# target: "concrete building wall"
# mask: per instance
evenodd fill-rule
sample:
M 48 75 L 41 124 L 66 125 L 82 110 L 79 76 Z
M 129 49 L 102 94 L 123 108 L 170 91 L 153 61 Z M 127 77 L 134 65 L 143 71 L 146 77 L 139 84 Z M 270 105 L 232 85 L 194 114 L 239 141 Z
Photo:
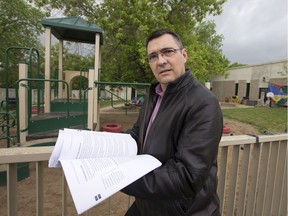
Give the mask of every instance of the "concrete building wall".
M 288 81 L 287 83 L 287 77 L 284 79 L 279 78 L 281 79 L 278 78 L 271 78 L 270 81 L 272 83 L 282 85 L 287 85 Z
M 248 100 L 256 102 L 260 99 L 262 90 L 268 88 L 270 82 L 281 85 L 287 85 L 288 65 L 287 60 L 281 60 L 283 61 L 278 61 L 256 65 L 245 66 L 236 68 L 228 69 L 228 77 L 216 76 L 211 79 L 211 88 L 214 93 L 217 97 L 219 101 L 225 101 L 225 97 L 230 97 L 235 95 L 236 86 L 238 85 L 238 99 L 240 100 L 248 96 Z M 249 85 L 249 92 L 247 96 L 247 93 L 248 87 Z
M 281 78 L 279 79 L 287 78 L 287 70 L 288 65 L 287 60 L 282 60 L 284 61 L 279 61 L 275 62 L 265 63 L 257 65 L 244 66 L 235 68 L 228 69 L 228 75 L 227 77 L 217 76 L 213 77 L 211 81 L 218 81 L 233 80 L 237 83 L 239 80 L 243 80 L 243 78 L 249 82 L 252 80 L 258 79 L 264 82 L 259 86 L 263 85 L 266 86 L 265 82 L 266 84 L 270 79 Z
M 224 84 L 224 91 L 223 91 L 225 100 L 229 99 L 233 96 L 235 95 L 235 81 L 231 80 L 232 81 L 226 81 Z
M 213 85 L 212 91 L 218 99 L 220 101 L 224 101 L 223 86 L 223 82 L 221 81 L 215 81 L 214 80 Z
M 213 84 L 212 92 L 215 94 L 219 101 L 224 101 L 228 98 L 235 95 L 235 83 L 234 81 L 227 81 L 223 82 L 219 81 L 214 81 Z M 230 94 L 230 92 L 234 92 L 233 94 Z
M 251 80 L 250 83 L 249 99 L 249 100 L 253 101 L 257 101 L 259 98 L 259 80 L 258 79 L 254 80 Z
M 238 85 L 238 96 L 239 100 L 240 100 L 245 97 L 246 97 L 247 85 L 246 80 L 239 80 Z

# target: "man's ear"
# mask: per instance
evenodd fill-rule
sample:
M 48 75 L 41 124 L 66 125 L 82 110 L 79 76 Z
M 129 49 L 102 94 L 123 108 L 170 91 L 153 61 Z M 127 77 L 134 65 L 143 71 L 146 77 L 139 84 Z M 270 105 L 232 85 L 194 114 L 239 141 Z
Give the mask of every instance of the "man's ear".
M 188 58 L 188 54 L 186 49 L 184 48 L 183 47 L 182 54 L 184 58 L 184 62 L 185 64 Z

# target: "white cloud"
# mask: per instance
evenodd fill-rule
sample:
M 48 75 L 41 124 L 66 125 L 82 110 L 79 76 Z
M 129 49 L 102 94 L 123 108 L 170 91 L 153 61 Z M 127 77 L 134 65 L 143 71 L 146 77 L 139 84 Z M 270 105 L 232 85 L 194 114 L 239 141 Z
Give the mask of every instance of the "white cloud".
M 218 34 L 222 34 L 224 36 L 223 47 L 223 52 L 231 62 L 235 62 L 249 64 L 255 64 L 268 62 L 270 61 L 287 59 L 287 0 L 273 0 L 275 1 L 267 0 L 228 0 L 224 5 L 223 12 L 220 16 L 214 17 L 217 27 Z

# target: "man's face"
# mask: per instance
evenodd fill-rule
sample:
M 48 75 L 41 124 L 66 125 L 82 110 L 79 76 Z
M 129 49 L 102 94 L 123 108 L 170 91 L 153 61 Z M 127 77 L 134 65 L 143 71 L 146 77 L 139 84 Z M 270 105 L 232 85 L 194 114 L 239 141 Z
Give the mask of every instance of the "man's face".
M 165 34 L 161 36 L 150 41 L 147 46 L 147 52 L 148 56 L 152 54 L 156 57 L 155 53 L 158 53 L 158 58 L 154 61 L 149 63 L 151 69 L 155 77 L 161 85 L 164 92 L 168 84 L 174 81 L 185 73 L 185 64 L 187 60 L 187 53 L 186 49 L 179 50 L 179 45 L 173 37 L 173 36 L 169 34 Z M 169 48 L 175 49 L 175 52 L 169 55 L 165 55 L 165 50 Z M 159 52 L 162 51 L 163 55 Z

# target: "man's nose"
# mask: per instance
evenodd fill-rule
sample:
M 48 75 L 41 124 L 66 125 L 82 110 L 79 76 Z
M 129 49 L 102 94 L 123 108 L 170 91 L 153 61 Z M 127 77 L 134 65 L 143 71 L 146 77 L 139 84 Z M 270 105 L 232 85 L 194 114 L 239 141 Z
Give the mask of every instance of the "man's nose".
M 167 62 L 167 61 L 164 56 L 163 54 L 159 53 L 158 56 L 158 64 L 162 64 Z

